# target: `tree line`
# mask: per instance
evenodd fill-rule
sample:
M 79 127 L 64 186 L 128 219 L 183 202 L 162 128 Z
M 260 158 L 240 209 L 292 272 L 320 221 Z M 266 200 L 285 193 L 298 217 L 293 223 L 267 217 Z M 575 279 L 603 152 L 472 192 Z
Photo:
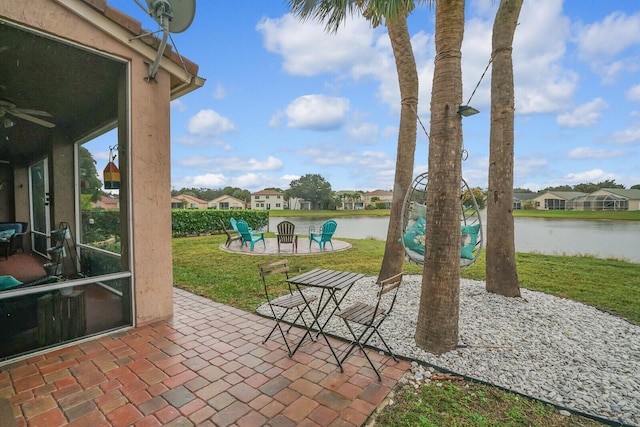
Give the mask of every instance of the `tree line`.
M 526 188 L 514 188 L 514 193 L 526 193 L 531 194 L 533 193 L 542 194 L 546 192 L 559 191 L 572 191 L 586 193 L 591 193 L 600 189 L 608 188 L 611 189 L 626 189 L 624 185 L 616 183 L 615 180 L 606 180 L 596 183 L 582 183 L 572 186 L 568 185 L 552 186 L 548 187 L 536 192 Z M 640 189 L 640 184 L 635 184 L 628 189 Z
M 264 189 L 282 192 L 286 201 L 294 197 L 311 202 L 312 209 L 325 210 L 335 209 L 345 203 L 359 202 L 363 200 L 364 191 L 360 190 L 345 194 L 338 194 L 332 190 L 331 184 L 319 174 L 306 174 L 296 180 L 291 181 L 289 188 L 269 187 Z M 228 186 L 220 189 L 204 188 L 190 188 L 172 189 L 171 195 L 188 194 L 201 199 L 209 201 L 224 195 L 229 195 L 245 202 L 250 202 L 251 194 L 249 190 Z M 626 189 L 624 185 L 616 183 L 615 180 L 606 180 L 595 183 L 582 183 L 571 186 L 570 185 L 550 186 L 536 192 L 527 188 L 514 188 L 513 193 L 538 194 L 553 191 L 574 191 L 588 194 L 603 188 Z M 486 207 L 487 191 L 478 187 L 470 188 L 472 194 L 462 194 L 463 199 L 475 198 L 480 209 Z M 630 189 L 640 189 L 640 184 L 630 186 Z M 374 203 L 366 208 L 376 208 L 381 207 Z

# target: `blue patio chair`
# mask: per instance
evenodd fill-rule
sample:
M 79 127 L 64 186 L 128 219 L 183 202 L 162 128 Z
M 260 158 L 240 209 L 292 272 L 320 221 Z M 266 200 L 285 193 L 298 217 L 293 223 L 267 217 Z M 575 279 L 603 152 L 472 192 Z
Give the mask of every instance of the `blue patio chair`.
M 250 250 L 253 250 L 254 246 L 256 242 L 262 241 L 266 250 L 266 245 L 263 232 L 252 232 L 247 223 L 242 220 L 237 220 L 236 224 L 238 231 L 242 237 L 241 238 L 242 244 L 248 243 L 250 246 Z
M 327 220 L 321 227 L 320 232 L 310 231 L 309 237 L 310 241 L 309 246 L 310 249 L 313 241 L 317 242 L 321 250 L 325 250 L 326 243 L 330 244 L 333 251 L 333 247 L 331 239 L 337 227 L 336 221 L 332 220 Z

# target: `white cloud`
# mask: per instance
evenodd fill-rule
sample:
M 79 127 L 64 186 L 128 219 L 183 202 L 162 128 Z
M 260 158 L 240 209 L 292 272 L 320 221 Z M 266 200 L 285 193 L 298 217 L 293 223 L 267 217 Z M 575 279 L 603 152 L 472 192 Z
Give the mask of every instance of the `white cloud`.
M 279 159 L 272 156 L 268 156 L 266 160 L 260 160 L 252 158 L 239 157 L 235 158 L 227 159 L 227 161 L 231 159 L 231 166 L 226 169 L 238 170 L 259 171 L 263 171 L 267 170 L 269 171 L 280 170 L 283 166 L 283 162 Z
M 614 132 L 610 137 L 609 140 L 610 143 L 620 145 L 634 145 L 640 142 L 640 124 L 636 124 L 621 131 Z
M 568 153 L 568 158 L 573 159 L 603 159 L 623 156 L 626 152 L 622 150 L 613 150 L 595 149 L 588 147 L 578 147 Z
M 597 98 L 592 101 L 581 105 L 575 108 L 572 112 L 568 112 L 561 114 L 557 117 L 557 122 L 559 126 L 572 128 L 576 127 L 593 125 L 597 123 L 602 116 L 602 111 L 608 108 L 608 104 L 601 98 Z
M 565 185 L 577 184 L 581 183 L 592 182 L 599 182 L 607 180 L 615 180 L 615 174 L 607 173 L 600 169 L 595 169 L 591 170 L 577 173 L 570 173 L 563 176 L 562 183 Z
M 191 134 L 204 137 L 209 136 L 217 136 L 234 131 L 236 129 L 234 123 L 229 119 L 210 109 L 206 109 L 200 111 L 188 121 L 188 130 Z
M 555 0 L 527 0 L 523 5 L 513 44 L 513 59 L 516 113 L 521 114 L 548 113 L 560 111 L 573 97 L 578 79 L 576 73 L 564 67 L 563 63 L 567 41 L 570 36 L 570 23 L 567 17 L 563 15 L 562 2 Z M 467 102 L 475 89 L 471 103 L 475 108 L 486 109 L 490 105 L 491 67 L 486 68 L 491 56 L 492 40 L 492 29 L 498 2 L 484 2 L 472 5 L 483 14 L 467 20 L 465 24 L 465 34 L 462 49 L 463 89 L 463 103 Z M 425 85 L 431 88 L 431 79 L 426 79 L 421 74 L 421 96 Z M 423 99 L 429 100 L 421 97 L 421 104 L 425 107 Z
M 640 84 L 634 86 L 630 88 L 626 95 L 627 100 L 632 101 L 640 101 Z
M 346 119 L 346 115 L 349 110 L 349 100 L 345 98 L 334 97 L 330 97 L 322 95 L 313 94 L 302 96 L 297 98 L 288 105 L 285 110 L 285 114 L 287 118 L 287 123 L 289 127 L 325 131 L 338 129 L 342 126 Z
M 637 72 L 639 66 L 637 56 L 621 57 L 628 48 L 640 45 L 640 12 L 629 16 L 622 12 L 614 12 L 607 16 L 601 21 L 580 27 L 575 37 L 578 48 L 578 54 L 579 58 L 589 63 L 593 71 L 602 76 L 605 82 L 615 81 L 621 72 Z
M 521 178 L 523 177 L 527 177 L 531 175 L 541 174 L 542 171 L 546 170 L 548 163 L 547 159 L 536 157 L 517 157 L 514 161 L 514 176 Z
M 247 189 L 252 192 L 260 190 L 269 187 L 288 188 L 292 179 L 287 178 L 291 175 L 285 175 L 281 177 L 276 177 L 266 174 L 246 173 L 248 174 L 241 175 L 232 179 L 230 183 L 231 186 Z
M 374 31 L 366 20 L 362 18 L 348 18 L 336 33 L 326 33 L 324 25 L 314 20 L 301 21 L 290 14 L 275 19 L 263 18 L 255 28 L 263 35 L 265 47 L 268 51 L 282 55 L 284 61 L 283 68 L 292 75 L 312 76 L 327 72 L 339 73 L 357 63 L 368 62 L 368 58 L 372 52 L 371 47 Z
M 379 129 L 378 125 L 370 123 L 361 123 L 348 126 L 346 130 L 349 136 L 354 139 L 363 143 L 368 144 L 372 144 L 376 143 L 378 139 Z
M 520 17 L 519 24 L 515 32 L 513 52 L 514 74 L 516 105 L 516 112 L 526 114 L 555 112 L 566 106 L 574 94 L 577 78 L 575 73 L 563 67 L 562 63 L 566 50 L 566 44 L 570 34 L 569 20 L 562 14 L 562 2 L 555 0 L 533 0 L 524 2 Z M 490 37 L 486 43 L 491 44 Z
M 382 130 L 381 134 L 385 137 L 390 137 L 397 136 L 398 134 L 398 127 L 396 126 L 387 126 Z
M 484 77 L 482 77 L 491 56 L 491 44 L 492 18 L 485 20 L 478 18 L 468 20 L 465 24 L 465 33 L 463 41 L 462 52 L 463 90 L 463 103 L 466 104 L 476 87 L 478 88 L 470 103 L 477 108 L 490 105 L 490 92 L 491 70 L 490 67 Z
M 227 92 L 225 88 L 222 84 L 218 82 L 212 93 L 212 97 L 215 99 L 220 100 L 225 99 L 227 96 Z
M 183 145 L 192 146 L 198 146 L 205 147 L 212 144 L 221 148 L 226 151 L 231 151 L 232 147 L 226 142 L 216 137 L 202 137 L 191 134 L 185 135 L 172 139 L 172 142 L 176 142 Z
M 279 130 L 281 127 L 281 122 L 285 115 L 283 111 L 279 110 L 275 110 L 277 111 L 273 114 L 268 123 L 268 126 L 273 129 Z
M 182 112 L 186 111 L 187 107 L 185 103 L 181 100 L 177 99 L 170 102 L 170 109 L 178 112 Z
M 198 175 L 200 176 L 191 177 L 191 182 L 193 187 L 202 187 L 219 188 L 224 186 L 227 181 L 223 174 L 215 174 L 207 173 L 209 174 Z
M 236 156 L 225 157 L 219 156 L 212 157 L 196 156 L 185 158 L 176 162 L 180 166 L 188 168 L 198 168 L 218 171 L 222 170 L 229 171 L 273 171 L 282 169 L 283 163 L 280 159 L 270 156 L 263 160 L 248 157 Z
M 264 18 L 256 28 L 263 36 L 264 44 L 267 50 L 282 56 L 284 70 L 292 75 L 314 76 L 324 73 L 337 74 L 341 77 L 349 76 L 357 81 L 368 79 L 379 83 L 376 96 L 395 111 L 399 111 L 400 99 L 395 62 L 389 39 L 384 27 L 373 29 L 367 21 L 361 18 L 350 18 L 334 33 L 326 33 L 324 25 L 314 20 L 302 22 L 288 14 L 278 19 Z M 433 37 L 421 31 L 411 37 L 420 80 L 424 84 L 420 86 L 421 105 L 428 110 L 433 68 Z

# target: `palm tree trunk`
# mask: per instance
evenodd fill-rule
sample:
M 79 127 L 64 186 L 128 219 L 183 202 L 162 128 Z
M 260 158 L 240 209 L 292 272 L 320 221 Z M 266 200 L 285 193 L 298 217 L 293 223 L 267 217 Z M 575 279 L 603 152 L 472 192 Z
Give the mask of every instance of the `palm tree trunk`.
M 520 293 L 515 256 L 514 223 L 512 212 L 513 206 L 514 125 L 514 89 L 512 55 L 513 39 L 523 0 L 501 0 L 494 23 L 492 41 L 492 56 L 493 60 L 491 90 L 491 119 L 490 142 L 489 181 L 487 208 L 486 290 L 490 292 L 510 297 L 519 297 Z
M 404 198 L 412 179 L 416 142 L 418 95 L 418 78 L 417 69 L 406 21 L 406 17 L 386 22 L 394 54 L 400 90 L 401 102 L 401 112 L 397 145 L 397 153 L 392 204 L 383 260 L 378 280 L 383 280 L 402 272 L 404 265 L 404 259 L 405 255 L 403 246 L 400 242 L 402 231 L 402 210 Z
M 457 113 L 462 100 L 461 46 L 464 33 L 464 0 L 438 0 L 436 4 L 435 42 L 436 52 L 431 103 L 431 131 L 428 162 L 429 182 L 427 193 L 427 232 L 425 246 L 425 260 L 417 326 L 415 338 L 417 345 L 427 351 L 439 354 L 456 348 L 458 339 L 460 268 L 460 196 L 462 129 L 461 117 Z

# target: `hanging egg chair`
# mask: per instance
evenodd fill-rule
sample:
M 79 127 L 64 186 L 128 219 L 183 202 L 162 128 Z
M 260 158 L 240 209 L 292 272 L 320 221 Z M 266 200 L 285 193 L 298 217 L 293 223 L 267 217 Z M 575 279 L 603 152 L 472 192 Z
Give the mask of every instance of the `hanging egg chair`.
M 402 216 L 402 236 L 401 240 L 405 250 L 406 256 L 410 262 L 423 266 L 424 262 L 426 223 L 428 219 L 426 203 L 427 195 L 428 173 L 424 172 L 415 178 L 405 197 Z M 483 245 L 483 233 L 481 219 L 477 202 L 466 181 L 462 178 L 461 183 L 460 218 L 461 242 L 460 268 L 468 267 L 476 261 L 481 252 Z

